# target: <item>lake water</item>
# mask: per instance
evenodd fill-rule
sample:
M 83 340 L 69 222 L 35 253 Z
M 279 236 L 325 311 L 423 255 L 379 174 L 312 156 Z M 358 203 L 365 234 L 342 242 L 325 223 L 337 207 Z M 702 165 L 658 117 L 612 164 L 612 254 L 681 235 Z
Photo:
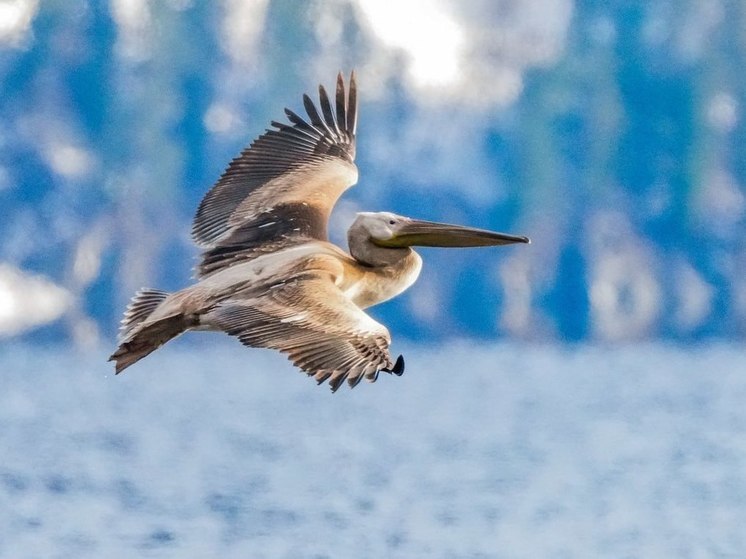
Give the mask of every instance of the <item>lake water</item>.
M 406 350 L 407 370 L 401 379 L 383 374 L 377 383 L 333 394 L 296 372 L 281 356 L 221 341 L 196 345 L 178 340 L 115 378 L 103 351 L 85 354 L 0 345 L 0 556 L 4 558 L 164 557 L 279 558 L 665 558 L 746 557 L 746 353 L 742 347 L 717 345 L 689 348 L 652 345 L 619 348 L 460 344 Z

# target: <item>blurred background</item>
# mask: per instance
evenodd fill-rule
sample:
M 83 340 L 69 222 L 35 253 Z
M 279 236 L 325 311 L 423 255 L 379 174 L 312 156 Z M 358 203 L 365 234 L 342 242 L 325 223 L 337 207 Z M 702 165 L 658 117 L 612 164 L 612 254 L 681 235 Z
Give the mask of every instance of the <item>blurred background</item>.
M 373 0 L 288 1 L 4 0 L 0 3 L 0 176 L 0 336 L 92 346 L 113 340 L 123 307 L 137 287 L 176 289 L 188 284 L 197 251 L 190 241 L 190 221 L 199 201 L 234 156 L 288 107 L 301 111 L 301 94 L 324 82 L 330 88 L 339 70 L 357 69 L 361 100 L 358 148 L 359 184 L 345 195 L 334 217 L 332 237 L 341 243 L 356 210 L 386 210 L 419 217 L 472 224 L 531 236 L 532 246 L 476 251 L 425 251 L 426 267 L 419 283 L 405 295 L 372 312 L 392 324 L 397 336 L 414 340 L 456 336 L 531 340 L 596 341 L 743 339 L 746 335 L 746 119 L 742 118 L 746 96 L 746 9 L 741 1 L 713 0 L 595 2 L 502 0 L 458 2 L 428 0 L 390 4 Z
M 0 449 L 0 557 L 244 557 L 329 558 L 746 557 L 746 355 L 746 4 L 739 0 L 308 0 L 0 0 Z M 532 245 L 478 250 L 422 250 L 425 264 L 420 280 L 402 296 L 370 311 L 392 331 L 394 352 L 407 356 L 407 374 L 333 395 L 299 375 L 280 354 L 245 349 L 225 335 L 186 335 L 115 379 L 107 362 L 125 304 L 142 285 L 175 290 L 188 284 L 198 251 L 190 239 L 191 219 L 199 201 L 233 158 L 287 108 L 302 111 L 301 95 L 355 68 L 359 84 L 358 185 L 345 194 L 333 216 L 330 236 L 341 244 L 356 211 L 385 211 L 527 235 Z

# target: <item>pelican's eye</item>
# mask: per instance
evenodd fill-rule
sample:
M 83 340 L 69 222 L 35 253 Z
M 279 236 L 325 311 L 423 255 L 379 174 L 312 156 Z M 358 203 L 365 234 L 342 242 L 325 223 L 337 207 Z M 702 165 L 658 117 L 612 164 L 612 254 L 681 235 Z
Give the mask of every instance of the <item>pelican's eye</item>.
M 396 221 L 392 219 L 392 220 L 389 221 L 390 226 L 391 225 L 395 225 L 396 223 Z

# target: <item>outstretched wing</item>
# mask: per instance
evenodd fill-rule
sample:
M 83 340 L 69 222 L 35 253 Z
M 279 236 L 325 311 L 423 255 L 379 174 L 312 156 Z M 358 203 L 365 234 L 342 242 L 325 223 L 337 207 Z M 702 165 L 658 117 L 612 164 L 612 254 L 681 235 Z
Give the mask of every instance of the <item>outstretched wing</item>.
M 307 94 L 303 98 L 310 122 L 306 121 L 291 110 L 285 109 L 290 124 L 273 121 L 271 127 L 236 158 L 201 202 L 194 220 L 192 233 L 195 243 L 206 249 L 197 270 L 199 278 L 240 260 L 250 259 L 260 254 L 273 251 L 283 246 L 312 239 L 327 240 L 327 222 L 333 206 L 344 191 L 357 182 L 358 172 L 354 164 L 357 109 L 356 83 L 353 71 L 350 77 L 349 91 L 346 95 L 342 74 L 338 74 L 334 109 L 325 89 L 319 85 L 320 112 Z
M 351 302 L 334 284 L 330 273 L 314 271 L 302 273 L 271 286 L 262 293 L 242 299 L 233 299 L 221 302 L 202 319 L 236 337 L 247 346 L 275 349 L 285 353 L 294 364 L 321 383 L 328 379 L 331 389 L 335 392 L 345 379 L 352 388 L 364 378 L 373 383 L 381 371 L 402 375 L 405 364 L 401 356 L 394 363 L 389 354 L 390 336 L 386 327 L 377 322 Z

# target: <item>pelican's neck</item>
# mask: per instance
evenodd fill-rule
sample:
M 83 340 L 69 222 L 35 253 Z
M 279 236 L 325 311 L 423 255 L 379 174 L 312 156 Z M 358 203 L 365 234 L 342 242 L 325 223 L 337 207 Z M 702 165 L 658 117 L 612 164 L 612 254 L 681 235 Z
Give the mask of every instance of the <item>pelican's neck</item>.
M 348 238 L 349 251 L 351 256 L 364 265 L 372 267 L 387 267 L 394 266 L 402 261 L 407 260 L 414 251 L 410 247 L 398 248 L 388 248 L 375 245 L 369 238 L 350 235 Z

